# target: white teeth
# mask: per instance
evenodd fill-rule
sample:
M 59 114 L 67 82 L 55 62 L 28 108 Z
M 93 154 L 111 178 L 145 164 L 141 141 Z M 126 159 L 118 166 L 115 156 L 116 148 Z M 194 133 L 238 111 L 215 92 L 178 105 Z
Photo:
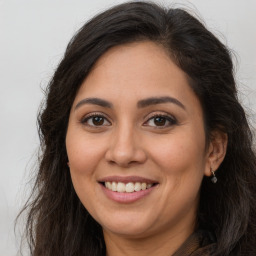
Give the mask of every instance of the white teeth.
M 134 183 L 130 182 L 126 184 L 126 192 L 130 193 L 133 192 L 134 192 Z
M 118 182 L 117 185 L 117 192 L 125 192 L 126 190 L 126 185 L 124 183 L 120 182 Z
M 135 190 L 136 191 L 140 191 L 141 189 L 141 183 L 140 182 L 136 182 L 135 185 L 134 191 Z
M 134 182 L 136 183 L 130 182 L 126 183 L 126 184 L 122 182 L 105 182 L 105 187 L 114 192 L 124 192 L 128 193 L 137 192 L 139 191 L 148 189 L 152 187 L 153 185 L 152 183 L 146 184 L 148 183 L 142 182 Z
M 147 184 L 146 189 L 147 187 L 147 189 L 152 187 L 152 184 Z M 113 186 L 113 185 L 112 184 L 112 186 Z
M 116 182 L 112 182 L 112 191 L 116 192 L 117 190 L 117 183 Z
M 112 188 L 112 183 L 110 182 L 106 182 L 106 187 L 111 190 Z

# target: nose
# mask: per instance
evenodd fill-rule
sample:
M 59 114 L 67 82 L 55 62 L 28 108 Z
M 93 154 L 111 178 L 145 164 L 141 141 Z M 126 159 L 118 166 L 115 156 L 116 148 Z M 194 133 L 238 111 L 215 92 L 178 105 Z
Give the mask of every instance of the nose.
M 111 137 L 111 141 L 109 146 L 106 152 L 105 158 L 109 163 L 118 165 L 118 166 L 127 168 L 128 167 L 135 164 L 141 164 L 145 162 L 147 158 L 146 152 L 144 149 L 138 134 L 130 127 L 125 126 L 125 127 L 116 128 L 114 133 L 113 131 Z

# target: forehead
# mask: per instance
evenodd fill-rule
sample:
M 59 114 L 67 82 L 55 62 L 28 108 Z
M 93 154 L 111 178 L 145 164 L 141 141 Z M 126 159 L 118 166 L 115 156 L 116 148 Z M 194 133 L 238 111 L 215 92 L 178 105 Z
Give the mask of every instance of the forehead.
M 150 41 L 144 41 L 117 46 L 110 49 L 98 60 L 89 74 L 82 84 L 78 92 L 75 102 L 79 101 L 84 97 L 97 97 L 106 99 L 110 101 L 118 99 L 128 100 L 129 99 L 139 100 L 150 97 L 158 97 L 167 96 L 179 98 L 186 100 L 184 96 L 188 98 L 197 98 L 188 83 L 187 76 L 171 59 L 164 48 L 162 46 Z

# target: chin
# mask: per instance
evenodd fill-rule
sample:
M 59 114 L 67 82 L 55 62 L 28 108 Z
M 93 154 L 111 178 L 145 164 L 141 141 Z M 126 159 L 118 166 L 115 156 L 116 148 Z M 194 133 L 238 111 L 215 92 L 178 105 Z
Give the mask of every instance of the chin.
M 103 227 L 103 231 L 105 232 L 109 232 L 117 234 L 123 236 L 135 238 L 143 237 L 145 235 L 150 231 L 153 223 L 152 219 L 148 221 L 145 217 L 125 216 L 127 217 L 121 216 L 116 216 L 111 219 L 111 221 L 107 221 L 105 220 L 101 222 L 99 221 L 100 225 Z
M 140 225 L 139 226 L 135 224 L 133 225 L 132 226 L 130 222 L 129 224 L 125 225 L 117 224 L 119 225 L 111 225 L 104 227 L 103 228 L 103 232 L 110 232 L 114 234 L 128 238 L 133 238 L 135 239 L 142 238 L 146 236 L 147 236 L 148 230 L 147 228 Z

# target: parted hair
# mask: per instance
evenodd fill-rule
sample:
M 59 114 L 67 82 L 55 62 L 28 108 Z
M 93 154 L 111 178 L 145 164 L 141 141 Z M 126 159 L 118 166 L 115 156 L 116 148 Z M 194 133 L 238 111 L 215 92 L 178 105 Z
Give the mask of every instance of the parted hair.
M 228 138 L 227 152 L 224 160 L 216 173 L 219 182 L 212 184 L 209 178 L 204 177 L 200 190 L 200 198 L 197 222 L 198 228 L 210 230 L 216 235 L 217 247 L 214 255 L 222 256 L 229 255 L 244 255 L 249 256 L 256 255 L 256 158 L 253 149 L 253 139 L 250 127 L 244 110 L 238 100 L 237 90 L 234 75 L 234 70 L 230 50 L 213 35 L 197 18 L 180 8 L 165 8 L 150 2 L 142 2 L 134 1 L 115 6 L 94 17 L 81 28 L 71 40 L 61 61 L 47 87 L 45 100 L 38 116 L 38 123 L 40 142 L 40 149 L 39 163 L 32 193 L 21 213 L 27 213 L 26 233 L 31 255 L 36 256 L 101 256 L 105 255 L 105 245 L 101 226 L 93 219 L 81 203 L 74 190 L 69 172 L 65 140 L 70 110 L 77 92 L 82 83 L 98 59 L 109 49 L 116 46 L 137 41 L 149 40 L 164 47 L 171 60 L 186 73 L 189 84 L 199 99 L 203 110 L 206 138 L 209 142 L 213 133 L 217 129 L 227 134 Z

